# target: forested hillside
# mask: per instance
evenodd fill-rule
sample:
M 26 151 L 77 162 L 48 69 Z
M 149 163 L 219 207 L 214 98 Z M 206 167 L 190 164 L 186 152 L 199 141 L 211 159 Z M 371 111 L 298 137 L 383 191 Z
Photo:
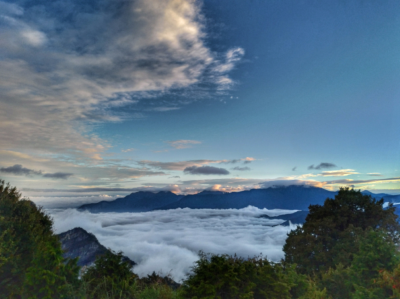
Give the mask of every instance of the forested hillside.
M 400 227 L 393 207 L 383 208 L 383 200 L 375 200 L 369 195 L 350 189 L 341 189 L 334 198 L 328 199 L 321 205 L 311 205 L 303 225 L 290 232 L 284 246 L 285 258 L 278 263 L 273 263 L 262 255 L 246 259 L 235 256 L 200 253 L 200 258 L 194 265 L 191 273 L 179 286 L 169 278 L 155 274 L 140 278 L 132 271 L 131 264 L 125 260 L 122 253 L 109 250 L 98 256 L 94 264 L 78 277 L 79 269 L 76 259 L 65 259 L 58 237 L 53 233 L 52 220 L 39 208 L 29 200 L 22 199 L 16 189 L 0 180 L 0 298 L 164 298 L 219 298 L 223 299 L 240 298 L 297 298 L 301 299 L 326 298 L 373 299 L 400 298 L 400 256 L 398 251 Z

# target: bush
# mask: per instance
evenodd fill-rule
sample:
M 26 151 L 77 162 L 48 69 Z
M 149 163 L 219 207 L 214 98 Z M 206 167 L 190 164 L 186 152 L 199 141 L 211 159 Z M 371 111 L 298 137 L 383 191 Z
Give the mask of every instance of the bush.
M 193 268 L 193 272 L 183 284 L 183 294 L 185 298 L 219 298 L 223 299 L 246 298 L 291 298 L 290 291 L 293 285 L 286 271 L 292 271 L 292 267 L 286 270 L 279 264 L 275 264 L 270 262 L 261 256 L 252 258 L 246 260 L 237 256 L 219 255 L 206 255 L 201 252 L 200 257 Z
M 67 297 L 69 290 L 79 284 L 78 277 L 79 268 L 76 264 L 76 260 L 63 260 L 60 244 L 52 229 L 52 220 L 43 211 L 30 201 L 22 199 L 16 188 L 12 188 L 0 180 L 0 298 L 20 297 L 39 298 L 60 298 Z

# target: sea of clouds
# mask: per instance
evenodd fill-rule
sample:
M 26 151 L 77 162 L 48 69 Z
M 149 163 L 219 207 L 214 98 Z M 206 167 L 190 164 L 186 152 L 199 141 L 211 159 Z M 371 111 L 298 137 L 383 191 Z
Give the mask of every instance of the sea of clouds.
M 127 256 L 139 264 L 134 268 L 134 272 L 141 276 L 149 274 L 154 271 L 165 275 L 170 274 L 177 282 L 185 278 L 198 258 L 199 251 L 216 254 L 236 254 L 245 258 L 261 254 L 273 261 L 279 261 L 283 256 L 282 247 L 290 230 L 295 228 L 295 224 L 288 227 L 279 225 L 283 220 L 259 218 L 260 215 L 276 216 L 296 212 L 292 210 L 274 210 L 260 209 L 250 206 L 243 209 L 216 210 L 212 209 L 181 209 L 135 213 L 104 213 L 94 214 L 87 212 L 81 212 L 74 209 L 49 209 L 48 212 L 53 216 L 55 233 L 60 233 L 76 227 L 81 227 L 96 236 L 101 244 L 116 251 L 122 251 Z

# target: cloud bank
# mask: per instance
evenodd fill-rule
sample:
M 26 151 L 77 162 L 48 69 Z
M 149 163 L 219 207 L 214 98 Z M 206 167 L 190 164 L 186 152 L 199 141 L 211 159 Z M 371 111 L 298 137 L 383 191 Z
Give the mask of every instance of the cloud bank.
M 239 210 L 200 210 L 182 209 L 141 213 L 112 213 L 94 214 L 79 212 L 72 209 L 60 211 L 51 211 L 55 226 L 56 234 L 79 226 L 94 234 L 102 244 L 115 250 L 121 250 L 130 258 L 139 264 L 133 270 L 141 276 L 161 271 L 165 274 L 170 273 L 175 280 L 179 281 L 183 279 L 198 258 L 197 252 L 201 251 L 217 254 L 237 254 L 245 258 L 262 253 L 272 260 L 277 261 L 283 257 L 282 247 L 286 239 L 286 234 L 295 227 L 286 227 L 280 226 L 270 227 L 283 222 L 282 220 L 270 220 L 257 217 L 264 214 L 272 216 L 289 213 L 295 211 L 258 209 L 253 207 L 249 207 Z

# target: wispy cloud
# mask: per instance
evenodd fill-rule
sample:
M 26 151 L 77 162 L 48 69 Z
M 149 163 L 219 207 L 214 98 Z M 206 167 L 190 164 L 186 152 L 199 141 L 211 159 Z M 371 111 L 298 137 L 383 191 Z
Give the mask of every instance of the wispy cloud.
M 42 175 L 42 171 L 37 171 L 30 169 L 26 168 L 19 164 L 15 164 L 15 165 L 7 167 L 4 167 L 0 168 L 0 172 L 9 174 L 18 175 L 23 175 L 27 176 L 34 175 Z
M 203 166 L 199 167 L 195 166 L 189 166 L 191 167 L 187 167 L 183 170 L 185 174 L 200 175 L 228 175 L 230 172 L 227 170 L 223 168 L 221 168 L 210 166 Z
M 336 165 L 332 163 L 327 162 L 323 162 L 316 166 L 312 165 L 311 165 L 307 168 L 310 170 L 314 170 L 312 169 L 318 170 L 327 169 L 336 167 Z
M 124 153 L 130 152 L 135 150 L 135 148 L 127 148 L 129 149 L 124 149 L 120 151 Z
M 0 99 L 0 149 L 22 149 L 29 145 L 29 149 L 49 153 L 101 160 L 102 154 L 110 145 L 106 141 L 90 133 L 90 129 L 87 125 L 94 122 L 115 121 L 136 116 L 126 113 L 117 114 L 109 109 L 138 102 L 137 96 L 146 93 L 164 93 L 172 90 L 179 91 L 198 84 L 213 82 L 214 89 L 225 89 L 233 84 L 228 73 L 239 61 L 245 52 L 240 48 L 228 50 L 225 54 L 212 52 L 205 42 L 207 36 L 199 2 L 190 0 L 119 1 L 107 0 L 91 3 L 74 0 L 63 3 L 48 0 L 29 4 L 1 2 L 0 45 L 2 59 L 0 63 Z M 154 109 L 160 112 L 179 108 L 168 104 Z
M 252 170 L 248 167 L 242 167 L 236 166 L 238 167 L 234 167 L 233 170 L 244 171 Z
M 199 144 L 201 144 L 201 142 L 196 140 L 176 140 L 172 141 L 167 141 L 167 143 L 171 146 L 176 149 L 183 149 L 190 148 L 194 145 Z
M 44 179 L 45 178 L 58 179 L 64 179 L 64 180 L 69 178 L 69 177 L 73 175 L 72 173 L 65 173 L 61 172 L 58 172 L 54 173 L 47 173 L 43 174 Z
M 378 176 L 379 177 L 384 176 L 382 174 L 378 173 L 369 173 L 366 175 L 373 176 Z
M 234 164 L 243 161 L 247 164 L 246 162 L 250 163 L 256 159 L 247 157 L 242 159 L 234 159 L 230 160 L 226 159 L 220 160 L 209 160 L 205 159 L 201 160 L 192 160 L 172 162 L 164 162 L 147 160 L 143 160 L 136 162 L 140 165 L 151 167 L 164 170 L 183 170 L 187 167 L 194 166 L 199 167 L 204 165 L 213 164 Z
M 321 176 L 347 176 L 356 174 L 360 174 L 359 173 L 352 169 L 342 169 L 340 170 L 324 171 L 321 173 L 317 175 Z
M 73 176 L 73 173 L 65 173 L 61 172 L 51 173 L 43 173 L 40 169 L 39 171 L 27 168 L 19 164 L 15 164 L 15 165 L 7 167 L 4 167 L 0 168 L 0 172 L 19 176 L 40 176 L 44 178 L 57 179 L 67 179 L 71 176 Z

